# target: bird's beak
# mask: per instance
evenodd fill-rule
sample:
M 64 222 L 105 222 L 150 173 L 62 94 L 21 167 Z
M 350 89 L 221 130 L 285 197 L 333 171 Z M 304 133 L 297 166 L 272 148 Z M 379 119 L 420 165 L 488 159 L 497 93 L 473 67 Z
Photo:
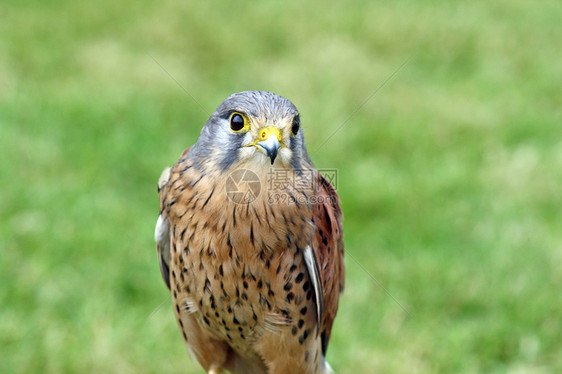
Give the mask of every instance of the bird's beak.
M 271 159 L 271 164 L 273 164 L 277 156 L 279 150 L 283 145 L 282 141 L 282 136 L 280 130 L 273 126 L 269 126 L 262 129 L 258 132 L 258 138 L 255 144 L 258 149 L 259 149 Z

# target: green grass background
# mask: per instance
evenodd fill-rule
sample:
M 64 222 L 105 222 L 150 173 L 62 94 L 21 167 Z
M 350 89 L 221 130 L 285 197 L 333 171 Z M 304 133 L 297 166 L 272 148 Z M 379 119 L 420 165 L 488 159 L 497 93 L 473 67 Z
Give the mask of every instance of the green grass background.
M 339 193 L 343 201 L 347 268 L 347 284 L 327 357 L 338 373 L 562 373 L 562 96 L 562 5 L 556 1 L 438 1 L 276 2 L 81 1 L 1 1 L 0 6 L 0 373 L 201 373 L 200 367 L 189 359 L 176 326 L 167 292 L 160 276 L 152 233 L 158 210 L 156 182 L 162 169 L 175 161 L 184 148 L 194 143 L 209 113 L 230 93 L 248 89 L 270 90 L 291 99 L 301 110 L 308 150 L 317 167 L 339 169 Z M 188 91 L 204 109 L 191 99 L 158 64 Z M 370 95 L 396 72 L 383 88 Z

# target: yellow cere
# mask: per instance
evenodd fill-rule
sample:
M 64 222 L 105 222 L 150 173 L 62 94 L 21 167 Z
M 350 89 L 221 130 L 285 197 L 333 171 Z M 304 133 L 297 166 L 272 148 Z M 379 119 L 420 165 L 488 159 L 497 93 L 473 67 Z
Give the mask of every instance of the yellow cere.
M 245 146 L 246 147 L 256 146 L 257 142 L 263 141 L 269 138 L 270 136 L 275 135 L 280 143 L 282 148 L 287 146 L 282 142 L 282 135 L 280 130 L 273 126 L 268 126 L 263 128 L 258 131 L 258 137 L 251 143 Z
M 271 135 L 275 135 L 280 143 L 282 143 L 282 135 L 280 131 L 280 130 L 275 127 L 271 126 L 267 126 L 269 127 L 262 128 L 258 133 L 258 137 L 257 141 L 262 141 L 268 139 Z

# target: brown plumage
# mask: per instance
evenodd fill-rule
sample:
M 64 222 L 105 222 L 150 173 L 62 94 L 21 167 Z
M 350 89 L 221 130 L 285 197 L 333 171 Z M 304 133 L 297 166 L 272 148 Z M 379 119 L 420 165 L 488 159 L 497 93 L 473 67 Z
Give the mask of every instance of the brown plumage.
M 203 129 L 196 145 L 186 150 L 174 166 L 164 171 L 159 181 L 160 213 L 156 230 L 156 238 L 162 275 L 171 292 L 179 326 L 189 351 L 207 372 L 217 373 L 224 369 L 237 373 L 327 373 L 331 371 L 324 358 L 344 281 L 343 248 L 341 219 L 342 215 L 337 194 L 332 186 L 312 165 L 306 151 L 296 108 L 287 100 L 271 93 L 250 91 L 230 96 L 213 114 Z M 232 191 L 233 186 L 251 194 L 247 200 L 241 200 Z

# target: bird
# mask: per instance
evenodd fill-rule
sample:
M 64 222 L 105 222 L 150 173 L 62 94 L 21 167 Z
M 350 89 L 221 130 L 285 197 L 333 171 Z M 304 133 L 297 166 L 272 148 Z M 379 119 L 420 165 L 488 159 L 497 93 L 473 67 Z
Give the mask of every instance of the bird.
M 177 323 L 189 353 L 207 373 L 284 374 L 311 374 L 334 373 L 325 358 L 345 279 L 341 201 L 333 185 L 314 166 L 307 152 L 299 112 L 293 103 L 284 97 L 265 91 L 245 91 L 229 95 L 209 117 L 194 145 L 186 149 L 174 165 L 164 170 L 158 181 L 160 208 L 155 230 L 156 246 L 162 277 L 171 294 Z

